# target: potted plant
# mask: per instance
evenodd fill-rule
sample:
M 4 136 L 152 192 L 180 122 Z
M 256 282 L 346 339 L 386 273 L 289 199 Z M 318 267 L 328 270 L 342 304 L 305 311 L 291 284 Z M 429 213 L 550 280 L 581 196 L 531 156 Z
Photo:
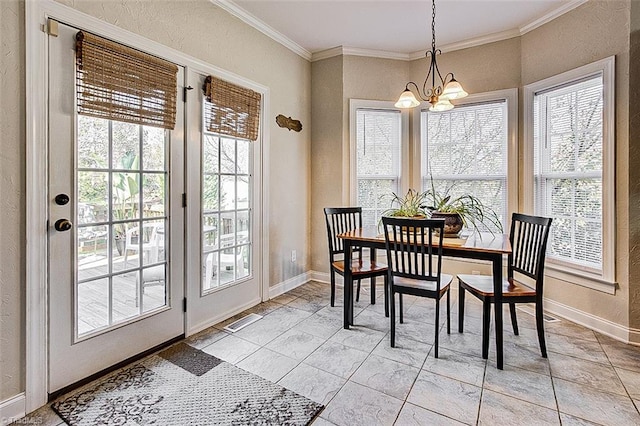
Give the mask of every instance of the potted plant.
M 386 216 L 419 217 L 445 218 L 445 236 L 458 236 L 463 226 L 469 227 L 479 232 L 481 224 L 489 229 L 496 228 L 502 232 L 502 225 L 497 215 L 491 208 L 487 207 L 475 196 L 468 194 L 453 196 L 449 194 L 448 190 L 444 193 L 439 193 L 431 180 L 431 189 L 421 192 L 410 189 L 405 196 L 401 197 L 394 193 L 392 200 L 392 207 L 382 214 Z

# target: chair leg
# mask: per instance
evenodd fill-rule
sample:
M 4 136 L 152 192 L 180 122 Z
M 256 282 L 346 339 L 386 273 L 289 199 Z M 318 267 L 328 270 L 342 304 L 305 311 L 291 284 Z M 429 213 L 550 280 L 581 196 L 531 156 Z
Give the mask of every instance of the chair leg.
M 370 284 L 371 300 L 371 304 L 374 305 L 375 303 L 375 299 L 376 281 L 376 277 L 371 277 L 370 280 Z
M 440 298 L 436 298 L 435 315 L 435 330 L 434 351 L 434 357 L 438 359 L 438 353 L 439 333 L 439 327 L 440 329 L 439 322 L 440 302 Z
M 458 332 L 461 333 L 463 332 L 464 319 L 465 297 L 465 290 L 464 288 L 460 286 L 459 289 L 459 295 L 458 300 L 459 298 L 458 320 Z
M 390 298 L 389 302 L 390 306 L 390 345 L 392 348 L 395 347 L 395 294 L 392 289 L 390 292 Z
M 399 293 L 399 311 L 400 309 L 399 316 L 399 320 L 401 324 L 404 323 L 403 318 L 403 294 L 401 293 Z
M 361 281 L 359 278 L 357 281 L 357 287 L 356 302 L 359 302 L 360 293 L 361 285 Z
M 385 316 L 389 318 L 389 291 L 388 286 L 389 284 L 388 275 L 384 275 L 384 290 Z
M 482 341 L 482 359 L 488 359 L 489 339 L 490 329 L 490 325 L 491 309 L 490 311 L 491 303 L 485 299 L 483 302 L 483 318 Z
M 335 272 L 332 268 L 330 273 L 331 289 L 331 304 L 330 302 L 331 307 L 335 307 L 335 293 L 336 285 L 335 280 L 336 282 L 335 276 Z
M 450 289 L 448 288 L 446 293 L 446 297 L 447 309 L 446 308 L 447 316 L 447 334 L 450 334 Z
M 519 331 L 517 322 L 516 309 L 515 303 L 509 303 L 510 314 L 514 335 L 519 335 Z
M 538 336 L 541 352 L 542 357 L 547 358 L 547 354 L 545 338 L 544 331 L 544 320 L 542 303 L 537 301 L 536 306 L 536 323 Z

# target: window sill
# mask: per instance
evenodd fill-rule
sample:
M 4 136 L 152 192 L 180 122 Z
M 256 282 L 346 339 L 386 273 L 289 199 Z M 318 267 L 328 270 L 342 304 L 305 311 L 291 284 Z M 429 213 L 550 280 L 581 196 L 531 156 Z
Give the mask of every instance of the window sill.
M 550 262 L 547 262 L 545 266 L 545 276 L 599 291 L 612 295 L 616 293 L 617 284 L 615 281 L 611 281 L 604 279 L 598 275 L 583 271 L 573 269 Z

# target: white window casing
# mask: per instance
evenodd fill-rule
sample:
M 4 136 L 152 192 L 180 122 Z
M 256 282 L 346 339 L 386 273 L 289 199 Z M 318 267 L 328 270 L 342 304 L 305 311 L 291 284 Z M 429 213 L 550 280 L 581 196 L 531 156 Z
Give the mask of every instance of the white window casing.
M 546 275 L 611 294 L 615 294 L 615 102 L 615 84 L 614 80 L 615 60 L 613 56 L 523 87 L 524 89 L 524 128 L 523 203 L 526 212 L 555 218 L 548 250 Z M 553 228 L 557 230 L 554 239 Z

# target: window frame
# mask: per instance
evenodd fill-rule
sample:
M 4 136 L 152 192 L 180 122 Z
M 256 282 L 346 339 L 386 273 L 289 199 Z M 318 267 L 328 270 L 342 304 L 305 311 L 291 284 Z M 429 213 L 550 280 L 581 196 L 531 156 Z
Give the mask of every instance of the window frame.
M 409 111 L 394 107 L 394 102 L 356 99 L 349 99 L 349 110 L 349 171 L 343 175 L 347 178 L 348 196 L 346 200 L 349 205 L 357 206 L 357 111 L 363 109 L 394 112 L 399 112 L 401 119 L 400 162 L 398 187 L 401 194 L 405 194 L 411 186 L 409 171 L 409 137 L 410 133 L 409 120 Z
M 545 272 L 547 276 L 611 294 L 615 294 L 616 285 L 615 278 L 615 257 L 616 247 L 615 214 L 616 210 L 615 195 L 615 55 L 524 86 L 524 141 L 523 164 L 523 211 L 533 214 L 535 210 L 534 147 L 534 98 L 536 94 L 576 83 L 587 78 L 602 75 L 603 83 L 603 120 L 602 147 L 603 153 L 602 172 L 602 271 L 594 272 L 579 265 L 573 265 L 569 262 L 547 259 Z
M 507 127 L 506 131 L 507 143 L 507 168 L 506 172 L 507 206 L 504 233 L 508 233 L 511 221 L 511 213 L 518 211 L 519 194 L 518 187 L 518 88 L 513 88 L 473 94 L 455 102 L 455 106 L 461 106 L 474 104 L 506 102 L 507 118 Z M 422 113 L 428 111 L 427 107 L 415 108 L 413 119 L 414 137 L 414 156 L 416 163 L 413 170 L 412 182 L 414 182 L 417 188 L 422 188 L 423 165 L 422 150 L 423 137 L 422 132 Z

